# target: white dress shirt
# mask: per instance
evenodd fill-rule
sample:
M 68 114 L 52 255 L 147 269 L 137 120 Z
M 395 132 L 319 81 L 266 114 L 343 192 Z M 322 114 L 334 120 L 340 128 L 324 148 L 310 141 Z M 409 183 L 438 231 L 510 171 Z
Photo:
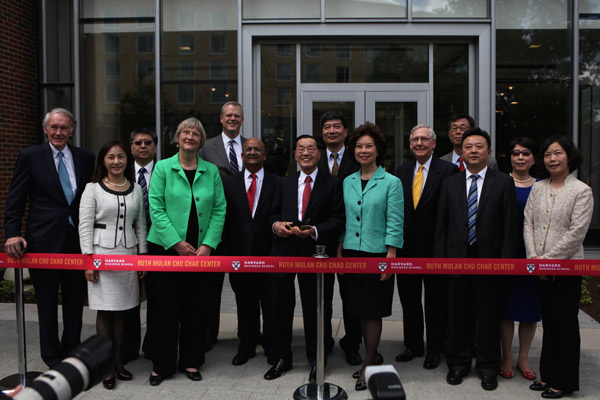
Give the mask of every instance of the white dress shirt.
M 466 173 L 466 189 L 467 197 L 468 199 L 469 188 L 470 190 L 471 182 L 472 182 L 470 178 L 473 175 L 479 175 L 479 178 L 477 178 L 477 202 L 478 206 L 481 196 L 482 189 L 485 177 L 488 168 L 486 165 L 481 171 L 476 174 L 472 174 L 467 168 Z
M 74 197 L 77 192 L 77 187 L 76 178 L 72 153 L 69 148 L 69 146 L 64 146 L 66 147 L 62 150 L 63 154 L 63 163 L 64 163 L 69 176 L 69 178 Z M 52 151 L 53 159 L 58 173 L 59 158 L 58 153 L 60 152 L 49 142 Z
M 154 161 L 150 161 L 150 162 L 142 168 L 146 168 L 146 172 L 144 173 L 144 177 L 148 186 L 149 187 L 151 175 L 153 169 L 154 163 Z M 134 165 L 135 169 L 135 181 L 137 184 L 139 175 L 138 176 L 139 170 L 143 167 L 136 162 L 135 163 Z
M 262 168 L 257 172 L 255 173 L 256 177 L 256 188 L 252 210 L 252 217 L 254 218 L 260 195 L 264 178 L 264 168 Z M 244 175 L 245 189 L 247 194 L 249 189 L 252 182 L 251 172 L 245 169 L 244 170 Z
M 306 183 L 305 181 L 307 176 L 310 176 L 301 171 L 300 172 L 298 183 L 298 221 L 302 221 L 302 203 L 304 190 Z M 318 167 L 310 175 L 312 181 L 310 182 L 311 188 L 311 196 L 318 172 Z M 318 232 L 315 226 L 315 236 L 311 235 L 314 240 L 318 240 Z M 310 223 L 309 221 L 309 225 L 313 225 Z
M 234 148 L 240 172 L 243 168 L 243 164 L 241 156 L 242 150 L 241 136 L 238 134 L 235 139 L 229 138 L 223 131 L 221 135 L 223 142 L 227 157 L 229 160 L 229 150 L 231 146 L 229 142 L 233 139 L 235 143 Z
M 332 156 L 333 152 L 328 149 L 327 148 L 326 152 L 328 163 L 329 171 L 331 174 L 334 164 L 334 159 Z M 338 166 L 340 166 L 342 158 L 346 149 L 346 147 L 342 145 L 342 148 L 337 152 L 338 156 L 337 160 L 338 162 Z

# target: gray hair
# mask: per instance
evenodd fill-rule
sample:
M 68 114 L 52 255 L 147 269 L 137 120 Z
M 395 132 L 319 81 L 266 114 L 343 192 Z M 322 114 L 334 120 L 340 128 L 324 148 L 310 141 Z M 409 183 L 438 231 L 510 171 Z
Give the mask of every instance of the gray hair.
M 46 114 L 42 122 L 42 126 L 45 130 L 48 126 L 48 122 L 51 115 L 59 113 L 63 114 L 69 118 L 71 123 L 71 132 L 72 134 L 75 130 L 77 125 L 77 121 L 75 119 L 73 115 L 69 110 L 62 108 L 55 108 Z
M 151 136 L 152 139 L 155 145 L 159 141 L 155 132 L 152 128 L 143 127 L 139 128 L 136 128 L 131 132 L 129 140 L 129 143 L 132 144 L 135 138 L 138 134 L 145 134 Z
M 240 108 L 242 112 L 242 117 L 243 115 L 243 108 L 241 104 L 239 102 L 235 101 L 229 101 L 224 104 L 223 105 L 221 109 L 221 115 L 224 115 L 224 111 L 226 106 L 231 106 L 238 107 Z
M 412 140 L 412 135 L 416 130 L 424 128 L 428 130 L 430 138 L 433 140 L 436 140 L 436 135 L 432 128 L 426 124 L 418 124 L 412 128 L 410 132 L 409 141 Z
M 194 128 L 198 130 L 200 134 L 200 144 L 198 150 L 203 147 L 203 146 L 206 141 L 206 133 L 201 122 L 197 119 L 193 117 L 190 117 L 181 122 L 177 127 L 173 137 L 174 144 L 178 144 L 178 139 L 181 132 L 186 129 Z

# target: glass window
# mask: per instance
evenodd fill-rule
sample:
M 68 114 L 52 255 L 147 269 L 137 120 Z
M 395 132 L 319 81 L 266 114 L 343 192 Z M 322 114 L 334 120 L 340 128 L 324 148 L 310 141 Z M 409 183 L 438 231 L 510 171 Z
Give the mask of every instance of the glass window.
M 339 83 L 346 83 L 350 82 L 350 66 L 339 66 L 337 67 L 336 68 L 336 82 Z
M 321 0 L 284 1 L 278 0 L 242 0 L 242 11 L 243 19 L 311 19 L 320 18 L 321 6 Z
M 188 60 L 182 60 L 181 62 L 180 60 L 179 71 L 179 76 L 180 80 L 190 80 L 194 79 L 194 61 Z
M 286 56 L 291 56 L 292 54 L 293 45 L 283 44 L 277 44 L 276 47 L 276 53 L 277 55 Z
M 227 75 L 226 65 L 224 62 L 216 61 L 211 61 L 209 66 L 210 70 L 210 74 L 209 75 L 210 79 L 226 79 Z
M 305 71 L 303 82 L 306 83 L 321 83 L 322 77 L 322 65 L 318 64 L 307 64 L 303 66 Z
M 120 61 L 118 60 L 106 60 L 104 64 L 104 77 L 107 79 L 120 79 L 121 77 L 121 68 Z
M 320 44 L 308 44 L 304 46 L 305 50 L 306 57 L 317 58 L 321 58 L 322 56 L 322 49 Z
M 345 44 L 340 44 L 336 45 L 336 59 L 339 60 L 350 60 L 351 56 L 351 45 Z
M 292 72 L 292 65 L 289 63 L 277 63 L 276 66 L 277 69 L 276 74 L 276 81 L 283 82 L 289 81 L 291 80 Z
M 180 30 L 185 31 L 193 30 L 196 28 L 196 24 L 195 11 L 188 9 L 184 9 L 179 11 L 179 26 Z
M 194 85 L 188 84 L 182 85 L 184 84 L 180 84 L 176 86 L 177 96 L 177 104 L 188 105 L 195 103 Z
M 407 0 L 376 1 L 354 0 L 325 0 L 325 17 L 329 19 L 342 18 L 362 19 L 367 18 L 407 18 Z
M 137 53 L 140 54 L 149 54 L 154 53 L 154 35 L 140 35 L 138 36 L 137 37 Z
M 137 76 L 141 79 L 152 78 L 154 74 L 153 75 L 154 67 L 154 61 L 152 60 L 137 60 L 136 63 L 136 72 Z
M 217 34 L 211 34 L 210 37 L 210 49 L 209 53 L 212 54 L 226 54 L 227 49 L 226 46 L 226 35 L 221 33 Z
M 134 16 L 139 17 L 153 17 L 155 9 L 154 6 L 154 0 L 137 0 L 115 1 L 81 0 L 82 6 L 81 11 L 84 18 L 122 17 L 130 17 Z
M 277 87 L 276 90 L 275 105 L 278 106 L 289 106 L 291 103 L 291 88 L 287 87 Z
M 489 0 L 438 0 L 434 1 L 426 0 L 412 0 L 412 14 L 414 18 L 487 18 L 490 16 L 489 9 Z M 497 5 L 496 10 L 500 9 Z
M 121 98 L 121 86 L 118 84 L 106 84 L 104 87 L 104 102 L 107 104 L 118 104 Z
M 211 104 L 222 104 L 228 101 L 230 95 L 228 91 L 228 85 L 221 83 L 216 83 L 212 85 L 211 94 Z
M 121 44 L 120 37 L 116 35 L 107 35 L 105 36 L 104 37 L 104 52 L 107 54 L 119 54 L 121 51 Z
M 195 52 L 195 38 L 193 34 L 183 34 L 179 36 L 179 54 L 194 54 Z

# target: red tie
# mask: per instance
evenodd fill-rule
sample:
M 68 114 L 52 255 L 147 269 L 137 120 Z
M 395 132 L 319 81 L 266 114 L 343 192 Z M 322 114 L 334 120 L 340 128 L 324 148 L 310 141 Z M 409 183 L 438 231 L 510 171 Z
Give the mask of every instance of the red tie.
M 310 183 L 313 179 L 309 176 L 307 176 L 305 180 L 305 185 L 303 193 L 302 204 L 302 216 L 304 220 L 304 215 L 309 202 L 310 197 L 311 193 L 311 187 Z
M 461 172 L 465 170 L 465 167 L 463 162 L 463 158 L 461 157 L 458 158 L 459 168 Z
M 256 175 L 253 173 L 250 174 L 252 181 L 249 188 L 247 192 L 247 196 L 250 212 L 252 215 L 253 209 L 256 190 Z

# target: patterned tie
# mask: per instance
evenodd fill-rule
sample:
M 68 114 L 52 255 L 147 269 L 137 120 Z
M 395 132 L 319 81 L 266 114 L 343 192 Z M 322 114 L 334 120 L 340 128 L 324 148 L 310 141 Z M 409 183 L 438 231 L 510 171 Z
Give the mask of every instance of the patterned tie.
M 414 208 L 416 209 L 419 201 L 420 199 L 423 183 L 423 165 L 420 165 L 416 175 L 415 176 L 413 183 L 412 191 L 413 201 Z
M 235 145 L 235 140 L 231 140 L 227 143 L 229 143 L 229 161 L 233 174 L 235 174 L 239 172 L 239 167 L 234 145 Z
M 476 241 L 476 228 L 477 206 L 478 191 L 477 188 L 477 180 L 480 176 L 478 174 L 469 176 L 472 181 L 469 190 L 467 199 L 468 235 L 468 244 L 473 245 Z
M 461 172 L 465 170 L 465 166 L 463 161 L 464 161 L 462 157 L 460 157 L 459 156 L 458 161 L 459 168 Z
M 309 176 L 307 176 L 305 180 L 305 185 L 303 193 L 302 204 L 302 218 L 304 219 L 305 212 L 308 205 L 311 193 L 311 187 L 310 183 L 313 179 Z
M 334 161 L 331 173 L 331 175 L 336 176 L 337 176 L 339 171 L 338 156 L 339 156 L 338 153 L 332 153 L 331 156 L 332 156 Z
M 69 176 L 65 165 L 63 159 L 64 155 L 62 151 L 59 151 L 58 154 L 59 159 L 58 166 L 58 173 L 60 182 L 64 193 L 66 198 L 69 205 L 73 202 L 74 196 Z M 74 226 L 74 223 L 70 215 L 69 218 L 69 223 Z
M 250 176 L 252 179 L 250 186 L 247 192 L 247 196 L 250 212 L 252 216 L 253 213 L 254 204 L 256 189 L 256 174 L 252 173 L 251 172 Z
M 147 182 L 144 174 L 148 171 L 143 167 L 138 170 L 138 179 L 137 183 L 141 186 L 143 194 L 144 201 L 145 213 L 147 225 L 146 226 L 148 230 L 151 222 L 149 212 L 148 191 Z

